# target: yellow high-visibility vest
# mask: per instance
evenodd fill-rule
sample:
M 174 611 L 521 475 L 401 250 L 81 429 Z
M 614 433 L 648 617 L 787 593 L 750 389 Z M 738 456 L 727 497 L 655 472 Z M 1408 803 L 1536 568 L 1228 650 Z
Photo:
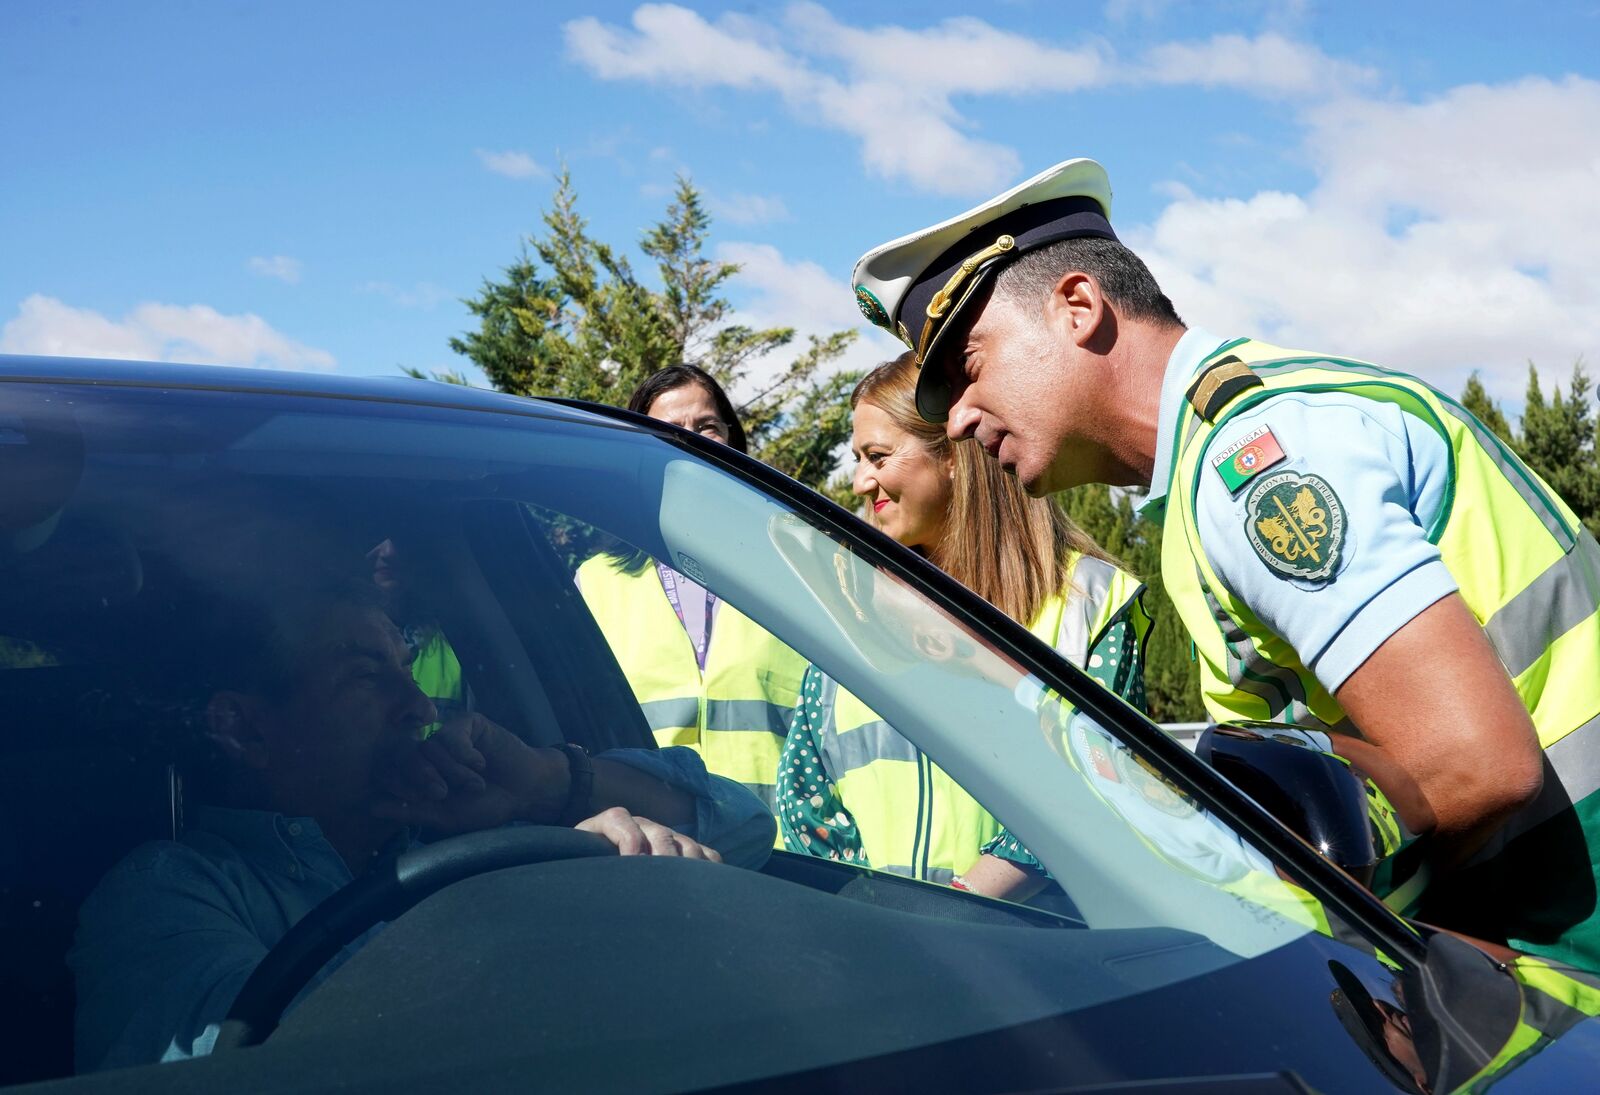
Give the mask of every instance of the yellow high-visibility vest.
M 827 679 L 821 699 L 825 716 L 818 738 L 825 769 L 831 775 L 843 805 L 856 822 L 868 863 L 874 868 L 942 884 L 968 869 L 979 857 L 981 847 L 1000 832 L 1000 823 L 920 750 L 853 695 Z M 1144 587 L 1136 578 L 1099 559 L 1075 556 L 1069 574 L 1071 594 L 1050 599 L 1029 628 L 1038 638 L 1065 651 L 1076 664 L 1083 665 L 1090 649 L 1112 623 L 1126 615 L 1133 624 L 1141 644 L 1151 622 L 1137 598 Z
M 577 576 L 583 596 L 611 648 L 660 747 L 684 745 L 699 752 L 709 772 L 741 782 L 772 807 L 777 764 L 807 663 L 803 658 L 725 601 L 718 604 L 702 672 L 690 639 L 668 599 L 655 566 L 649 563 L 631 571 L 619 568 L 617 556 L 601 554 L 581 564 Z
M 1595 895 L 1600 881 L 1600 681 L 1600 546 L 1558 496 L 1502 442 L 1458 404 L 1415 378 L 1360 362 L 1290 351 L 1246 339 L 1220 346 L 1196 372 L 1235 358 L 1250 372 L 1201 413 L 1187 402 L 1179 415 L 1164 530 L 1163 573 L 1168 591 L 1196 646 L 1206 707 L 1220 721 L 1252 718 L 1326 729 L 1346 719 L 1343 711 L 1290 645 L 1264 625 L 1219 579 L 1200 543 L 1195 506 L 1208 441 L 1233 417 L 1283 392 L 1337 392 L 1396 406 L 1435 430 L 1448 447 L 1451 465 L 1445 505 L 1427 534 L 1493 645 L 1533 720 L 1547 763 L 1544 792 L 1512 819 L 1471 865 L 1431 884 L 1429 899 L 1451 916 L 1450 926 L 1590 969 L 1600 969 L 1600 923 Z
M 457 655 L 441 631 L 435 630 L 417 647 L 411 668 L 412 678 L 419 688 L 434 704 L 440 720 L 423 728 L 423 736 L 428 737 L 439 729 L 448 718 L 464 709 L 464 687 L 461 667 Z

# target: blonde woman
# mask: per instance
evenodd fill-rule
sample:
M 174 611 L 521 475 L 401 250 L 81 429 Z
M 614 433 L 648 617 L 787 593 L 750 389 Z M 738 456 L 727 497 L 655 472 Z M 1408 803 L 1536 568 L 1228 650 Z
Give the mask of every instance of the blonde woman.
M 1150 620 L 1141 603 L 1142 584 L 1114 564 L 1051 500 L 1029 498 L 1013 478 L 974 446 L 952 444 L 940 427 L 923 421 L 914 407 L 917 367 L 909 353 L 868 373 L 852 394 L 854 490 L 866 503 L 869 520 L 897 541 L 926 555 L 932 562 L 1051 644 L 1107 687 L 1142 709 L 1145 701 L 1140 658 Z M 1041 865 L 998 822 L 911 743 L 813 665 L 807 671 L 778 770 L 777 811 L 787 850 L 844 861 L 1013 900 L 1027 899 L 1050 883 Z

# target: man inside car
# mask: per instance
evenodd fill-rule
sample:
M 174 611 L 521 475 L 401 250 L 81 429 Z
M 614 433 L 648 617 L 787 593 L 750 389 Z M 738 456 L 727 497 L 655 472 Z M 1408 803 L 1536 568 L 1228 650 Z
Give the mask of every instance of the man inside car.
M 234 605 L 200 657 L 211 663 L 200 737 L 214 747 L 216 762 L 195 789 L 206 804 L 188 807 L 181 840 L 144 844 L 111 870 L 83 905 L 70 962 L 77 990 L 75 1059 L 80 1071 L 209 1053 L 228 1008 L 254 968 L 295 922 L 381 859 L 406 849 L 417 837 L 475 831 L 511 823 L 566 824 L 606 837 L 625 855 L 669 855 L 759 865 L 773 845 L 773 819 L 755 796 L 736 783 L 709 775 L 690 749 L 615 750 L 591 760 L 574 747 L 534 748 L 478 713 L 455 716 L 424 741 L 420 733 L 438 714 L 411 677 L 408 648 L 369 584 L 359 583 L 246 611 Z M 301 993 L 310 991 L 370 936 L 370 932 L 335 958 Z

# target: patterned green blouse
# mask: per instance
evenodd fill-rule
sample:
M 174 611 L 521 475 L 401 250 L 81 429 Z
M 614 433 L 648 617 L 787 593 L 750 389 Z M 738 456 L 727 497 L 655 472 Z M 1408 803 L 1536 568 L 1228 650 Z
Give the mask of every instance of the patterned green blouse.
M 827 715 L 821 698 L 825 676 L 815 665 L 808 667 L 778 769 L 776 808 L 786 850 L 870 867 L 859 830 L 823 762 L 819 736 Z M 1133 624 L 1123 616 L 1109 626 L 1090 650 L 1085 670 L 1091 677 L 1142 711 L 1147 710 L 1141 646 Z M 1043 866 L 1009 831 L 1004 829 L 982 847 L 981 853 L 994 855 L 1030 872 L 1048 876 Z

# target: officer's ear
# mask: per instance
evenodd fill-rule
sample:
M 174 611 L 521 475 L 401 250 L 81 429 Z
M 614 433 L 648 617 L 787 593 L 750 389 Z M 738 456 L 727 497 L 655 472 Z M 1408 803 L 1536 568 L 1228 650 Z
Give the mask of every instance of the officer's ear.
M 1044 304 L 1044 317 L 1046 325 L 1074 346 L 1099 349 L 1110 323 L 1104 295 L 1098 282 L 1088 274 L 1080 271 L 1069 271 L 1061 277 Z
M 232 764 L 258 771 L 266 767 L 269 753 L 267 742 L 263 732 L 263 706 L 259 697 L 236 691 L 219 691 L 212 696 L 206 708 L 207 735 Z

